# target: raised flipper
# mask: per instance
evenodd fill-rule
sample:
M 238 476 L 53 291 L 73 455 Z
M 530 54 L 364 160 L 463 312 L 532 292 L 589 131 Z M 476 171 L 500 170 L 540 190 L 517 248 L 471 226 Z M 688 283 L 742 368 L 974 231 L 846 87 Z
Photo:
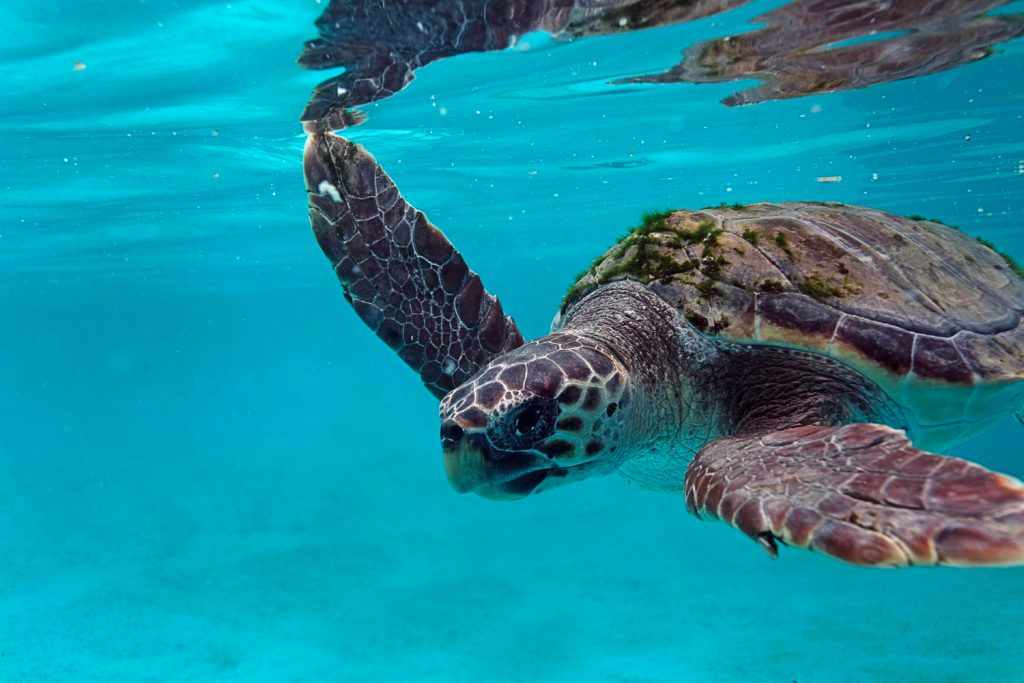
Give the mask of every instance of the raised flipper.
M 1024 565 L 1024 487 L 1020 482 L 960 459 L 932 454 L 914 448 L 901 432 L 877 424 L 854 424 L 837 427 L 806 426 L 765 434 L 715 439 L 703 448 L 689 466 L 684 483 L 688 510 L 726 521 L 760 543 L 773 557 L 777 555 L 776 542 L 821 551 L 846 562 L 868 566 L 945 565 Z
M 333 134 L 314 134 L 307 139 L 304 162 L 311 223 L 318 242 L 332 264 L 348 299 L 362 320 L 417 373 L 434 396 L 441 397 L 469 378 L 492 359 L 524 343 L 515 321 L 505 316 L 499 301 L 485 291 L 479 277 L 468 269 L 462 257 L 436 227 L 403 199 L 392 180 L 363 147 Z

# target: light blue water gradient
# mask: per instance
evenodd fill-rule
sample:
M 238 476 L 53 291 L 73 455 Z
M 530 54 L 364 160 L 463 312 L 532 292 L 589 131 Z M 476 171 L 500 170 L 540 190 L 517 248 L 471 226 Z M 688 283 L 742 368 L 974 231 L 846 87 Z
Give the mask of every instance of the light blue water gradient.
M 643 491 L 611 476 L 508 505 L 452 493 L 444 478 L 437 439 L 436 404 L 407 369 L 354 317 L 308 229 L 300 161 L 303 136 L 296 118 L 319 74 L 304 73 L 292 63 L 323 5 L 312 2 L 13 2 L 0 5 L 0 170 L 0 681 L 604 681 L 939 682 L 1024 680 L 1024 573 L 1021 569 L 866 571 L 792 549 L 774 563 L 734 530 L 688 517 L 680 498 Z M 426 67 L 407 91 L 367 108 L 368 123 L 349 133 L 372 150 L 412 202 L 441 226 L 531 337 L 543 334 L 570 278 L 646 210 L 734 202 L 804 199 L 863 203 L 900 213 L 933 216 L 994 241 L 1024 261 L 1024 41 L 1009 42 L 992 58 L 949 72 L 848 93 L 726 109 L 717 101 L 747 84 L 607 86 L 613 78 L 667 68 L 694 41 L 742 32 L 773 3 L 760 2 L 684 26 L 568 43 L 532 35 L 510 52 L 460 57 Z M 1024 478 L 1023 428 L 1009 420 L 955 452 Z

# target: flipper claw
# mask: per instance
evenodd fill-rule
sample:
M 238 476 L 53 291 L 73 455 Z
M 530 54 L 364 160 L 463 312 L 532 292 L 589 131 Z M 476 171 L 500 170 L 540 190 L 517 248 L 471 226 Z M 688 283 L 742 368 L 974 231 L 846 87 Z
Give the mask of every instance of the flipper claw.
M 762 549 L 768 554 L 771 559 L 778 559 L 778 550 L 775 536 L 768 532 L 762 532 L 757 535 L 755 539 Z

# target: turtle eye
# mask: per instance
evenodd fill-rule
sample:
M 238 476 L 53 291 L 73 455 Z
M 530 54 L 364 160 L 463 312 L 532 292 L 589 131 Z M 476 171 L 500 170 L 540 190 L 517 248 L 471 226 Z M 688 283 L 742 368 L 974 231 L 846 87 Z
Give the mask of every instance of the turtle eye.
M 499 448 L 513 450 L 527 449 L 548 436 L 553 432 L 558 413 L 558 405 L 554 399 L 542 398 L 538 397 L 521 405 L 498 417 L 489 430 L 490 440 Z
M 528 434 L 537 424 L 541 418 L 541 410 L 539 406 L 535 404 L 530 404 L 516 417 L 516 429 L 519 434 Z

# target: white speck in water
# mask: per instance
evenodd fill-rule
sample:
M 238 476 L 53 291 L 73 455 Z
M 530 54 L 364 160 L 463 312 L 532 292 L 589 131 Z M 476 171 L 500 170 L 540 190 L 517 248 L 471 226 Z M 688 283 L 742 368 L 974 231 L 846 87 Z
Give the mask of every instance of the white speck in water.
M 871 176 L 871 180 L 873 181 L 877 181 L 879 177 L 878 174 L 879 173 L 872 173 Z
M 448 111 L 446 107 L 441 107 L 439 110 L 439 114 L 443 116 L 447 115 Z
M 838 183 L 842 181 L 842 176 L 835 175 L 837 176 L 822 176 L 817 178 L 817 182 L 822 183 Z
M 84 62 L 80 61 L 76 61 L 71 69 L 76 72 L 80 72 L 86 70 L 87 66 Z
M 815 114 L 820 113 L 823 109 L 821 105 L 817 104 L 811 106 L 810 111 Z
M 326 194 L 330 196 L 334 202 L 341 202 L 341 197 L 337 188 L 327 180 L 322 180 L 318 186 L 318 193 L 322 195 Z

